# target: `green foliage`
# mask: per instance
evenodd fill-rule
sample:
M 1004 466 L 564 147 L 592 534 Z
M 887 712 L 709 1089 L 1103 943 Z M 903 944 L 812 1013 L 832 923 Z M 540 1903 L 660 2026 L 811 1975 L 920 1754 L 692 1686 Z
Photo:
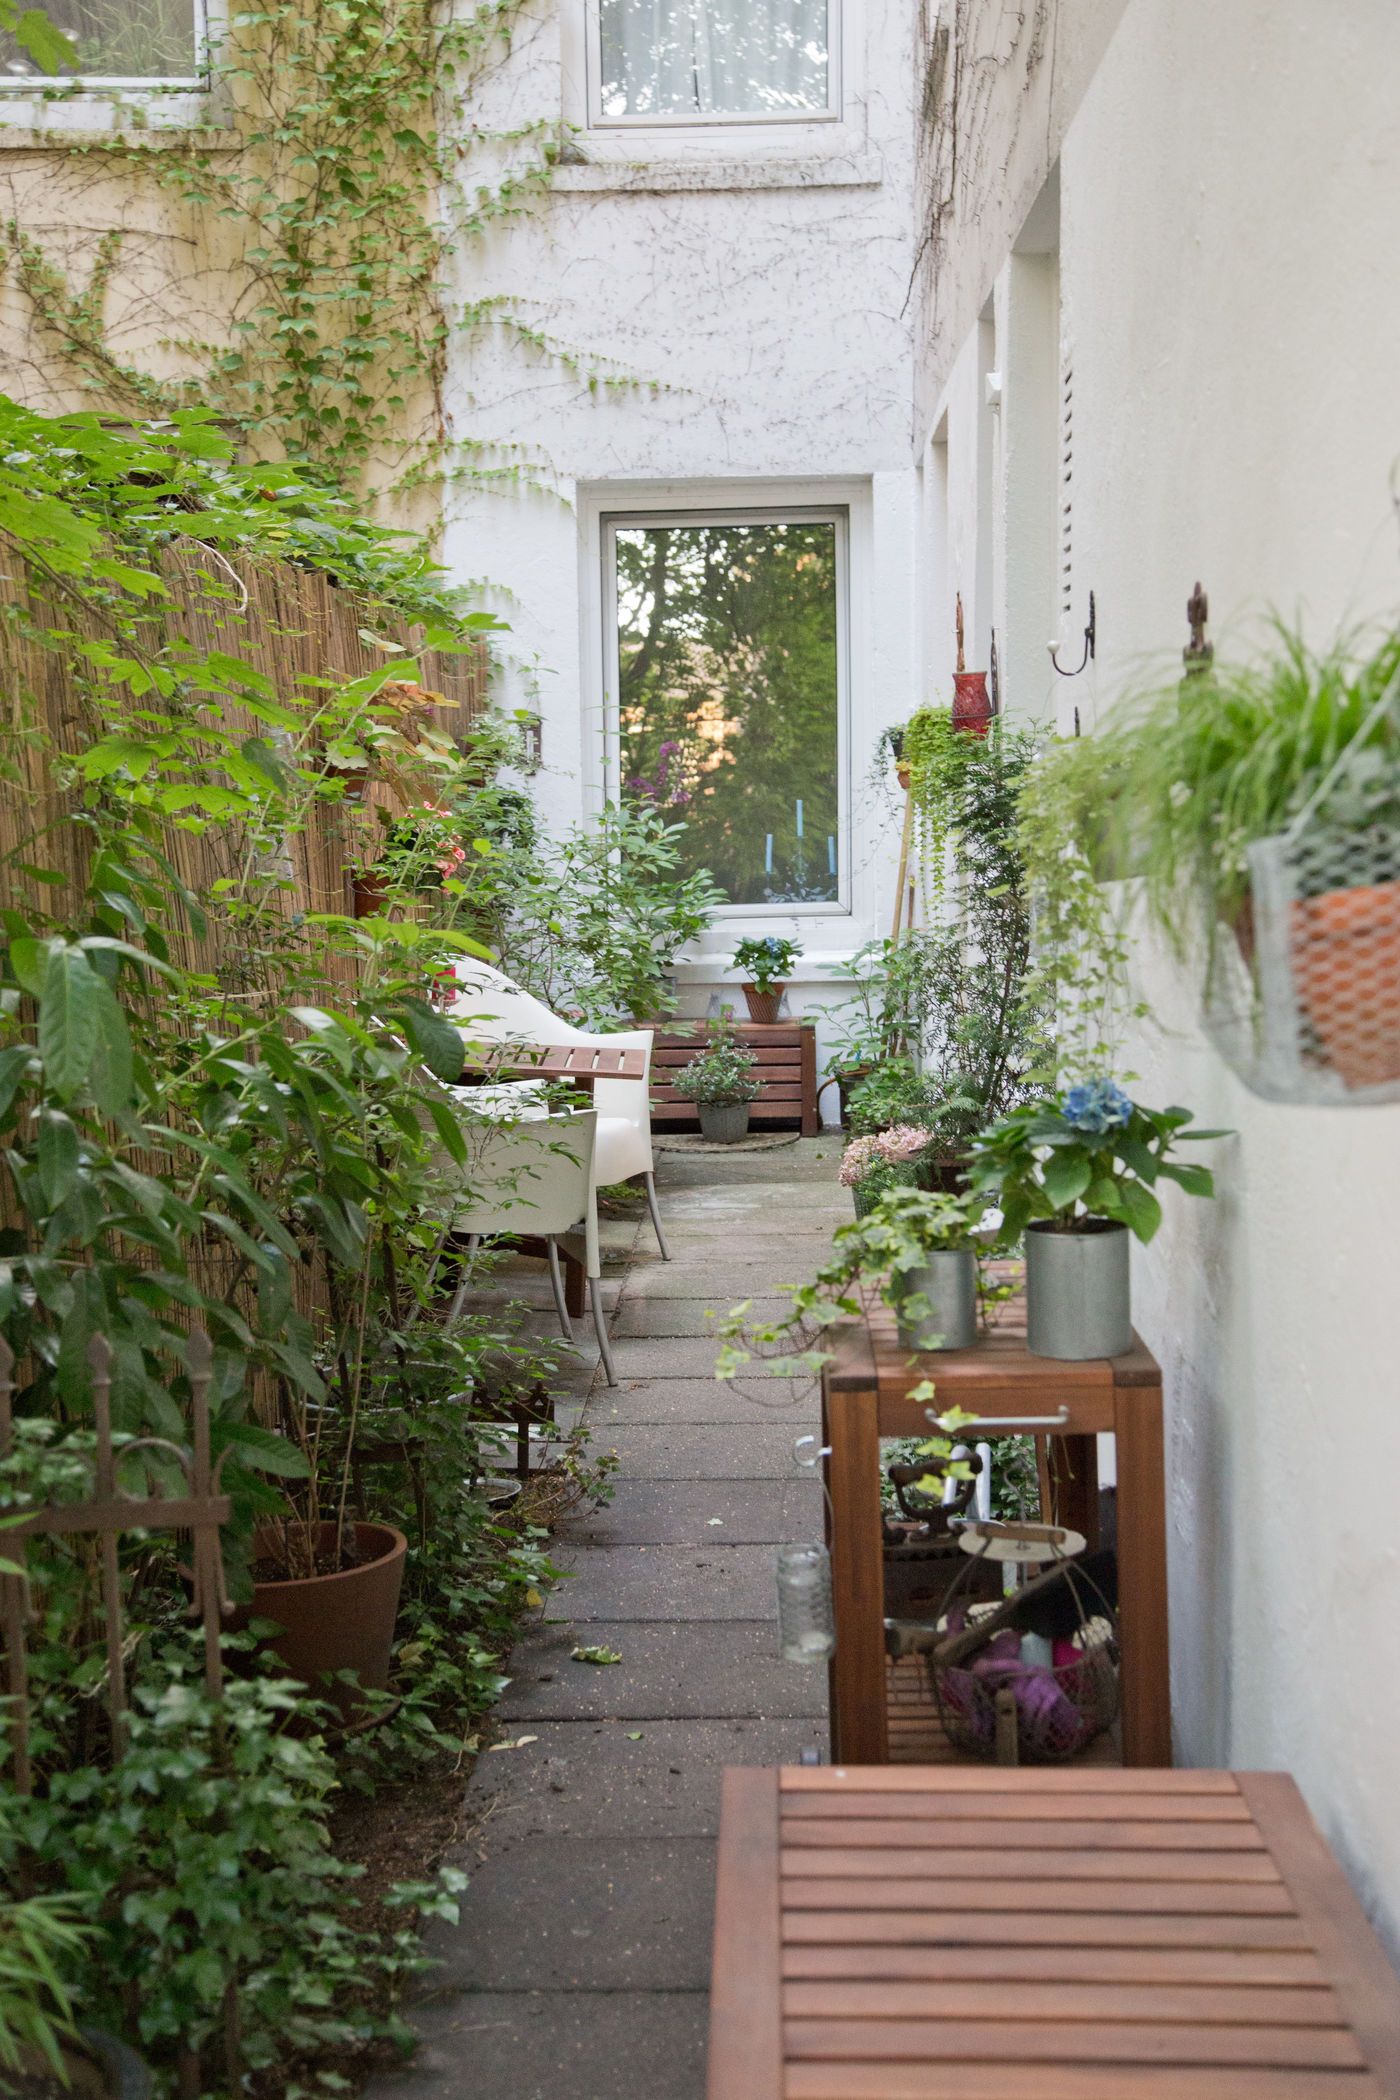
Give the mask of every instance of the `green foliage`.
M 444 891 L 472 913 L 487 899 L 502 968 L 516 981 L 558 1012 L 574 1012 L 590 1028 L 664 1016 L 675 1008 L 671 974 L 678 951 L 705 928 L 721 898 L 706 871 L 682 872 L 682 829 L 652 807 L 610 803 L 597 820 L 574 827 L 559 840 L 534 840 L 522 848 L 504 840 L 478 851 L 476 872 L 458 888 L 449 880 Z
M 897 1125 L 910 1125 L 935 1130 L 941 1125 L 947 1104 L 939 1080 L 918 1070 L 910 1058 L 896 1057 L 881 1065 L 852 1088 L 848 1100 L 848 1118 L 851 1130 L 858 1135 L 875 1134 Z
M 728 1105 L 754 1100 L 760 1092 L 760 1084 L 753 1076 L 757 1060 L 754 1052 L 736 1039 L 726 1018 L 710 1024 L 708 1047 L 677 1072 L 672 1083 L 675 1091 L 687 1099 L 707 1105 Z
M 48 2064 L 58 2076 L 63 2076 L 63 2047 L 75 2039 L 72 1992 L 66 1979 L 75 1972 L 92 1936 L 83 1924 L 83 1906 L 70 1895 L 0 1896 L 0 2070 L 17 2073 L 38 2061 Z
M 749 979 L 760 994 L 767 996 L 786 982 L 802 953 L 801 945 L 794 940 L 771 936 L 746 938 L 738 944 L 730 965 Z
M 838 655 L 835 527 L 829 522 L 625 527 L 617 531 L 621 768 L 625 799 L 656 808 L 683 825 L 682 866 L 711 869 L 728 901 L 754 904 L 833 899 L 838 892 L 827 844 L 839 831 L 837 796 Z
M 0 59 L 10 55 L 5 47 L 10 44 L 45 75 L 52 76 L 66 70 L 76 70 L 79 55 L 72 42 L 41 9 L 18 7 L 13 0 L 0 0 Z
M 1161 1206 L 1153 1188 L 1162 1179 L 1174 1182 L 1190 1195 L 1209 1196 L 1215 1192 L 1210 1169 L 1172 1157 L 1178 1139 L 1201 1141 L 1227 1134 L 1216 1130 L 1186 1130 L 1192 1114 L 1179 1106 L 1155 1111 L 1132 1102 L 1110 1083 L 1094 1082 L 1074 1088 L 1062 1098 L 1024 1104 L 983 1133 L 975 1144 L 970 1180 L 973 1190 L 994 1193 L 1003 1213 L 1003 1231 L 1009 1241 L 1019 1240 L 1028 1224 L 1045 1219 L 1068 1231 L 1090 1220 L 1106 1219 L 1126 1226 L 1145 1244 L 1161 1224 Z

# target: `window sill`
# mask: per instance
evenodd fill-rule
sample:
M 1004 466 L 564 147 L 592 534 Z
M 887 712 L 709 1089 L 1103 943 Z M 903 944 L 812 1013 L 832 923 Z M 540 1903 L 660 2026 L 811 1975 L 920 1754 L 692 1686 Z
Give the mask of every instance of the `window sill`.
M 559 164 L 554 171 L 550 188 L 558 194 L 649 194 L 879 186 L 883 179 L 883 161 L 878 154 L 852 152 L 784 158 L 766 156 L 721 160 L 685 160 L 607 161 Z
M 41 94 L 0 97 L 0 151 L 51 151 L 71 147 L 131 146 L 155 150 L 196 145 L 205 150 L 231 149 L 242 142 L 229 121 L 223 96 L 216 91 L 198 89 L 145 96 L 90 93 L 47 97 Z

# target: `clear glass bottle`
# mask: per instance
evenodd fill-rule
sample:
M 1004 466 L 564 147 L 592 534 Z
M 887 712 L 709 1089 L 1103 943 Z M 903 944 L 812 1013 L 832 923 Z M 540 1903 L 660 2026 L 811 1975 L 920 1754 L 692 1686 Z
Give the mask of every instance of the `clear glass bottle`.
M 819 1544 L 797 1544 L 778 1547 L 775 1566 L 781 1655 L 786 1662 L 819 1663 L 829 1658 L 835 1650 L 835 1641 L 830 1560 L 826 1546 Z

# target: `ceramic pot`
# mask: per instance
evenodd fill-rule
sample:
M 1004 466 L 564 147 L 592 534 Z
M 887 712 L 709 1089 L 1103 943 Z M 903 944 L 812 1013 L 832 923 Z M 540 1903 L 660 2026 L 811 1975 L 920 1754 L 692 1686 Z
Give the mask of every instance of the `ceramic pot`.
M 1027 1347 L 1031 1354 L 1069 1361 L 1114 1357 L 1126 1353 L 1132 1345 L 1128 1227 L 1108 1220 L 1086 1220 L 1075 1231 L 1054 1230 L 1045 1221 L 1029 1225 L 1026 1234 Z
M 352 877 L 353 915 L 357 920 L 377 916 L 384 912 L 387 887 L 385 876 L 373 870 Z
M 1290 961 L 1299 996 L 1331 1066 L 1349 1088 L 1362 1088 L 1400 1081 L 1400 881 L 1329 892 L 1293 904 L 1290 931 Z
M 914 1350 L 953 1350 L 970 1348 L 976 1340 L 977 1326 L 976 1288 L 977 1274 L 976 1255 L 971 1248 L 934 1250 L 920 1267 L 903 1273 L 900 1283 L 900 1297 L 920 1300 L 920 1310 L 906 1317 L 902 1304 L 896 1308 L 900 1341 Z
M 786 985 L 776 985 L 768 992 L 761 992 L 751 983 L 742 986 L 747 1005 L 750 1022 L 773 1026 L 778 1020 L 781 1002 L 786 990 Z
M 703 1136 L 709 1141 L 723 1144 L 739 1142 L 748 1134 L 751 1106 L 749 1100 L 735 1103 L 699 1102 L 697 1108 Z
M 957 672 L 954 676 L 954 699 L 952 711 L 952 727 L 980 736 L 986 736 L 995 715 L 988 691 L 986 674 L 982 672 Z
M 388 1524 L 359 1522 L 352 1526 L 360 1564 L 334 1573 L 255 1582 L 252 1601 L 245 1617 L 274 1621 L 282 1630 L 268 1642 L 288 1673 L 339 1707 L 345 1720 L 353 1719 L 361 1704 L 352 1685 L 322 1682 L 337 1671 L 352 1670 L 363 1688 L 382 1691 L 387 1687 L 394 1630 L 407 1546 L 405 1534 Z M 269 1555 L 280 1546 L 280 1535 L 264 1531 L 255 1541 L 255 1556 L 265 1547 Z M 334 1541 L 335 1525 L 322 1523 L 319 1542 L 324 1550 Z
M 849 1129 L 849 1099 L 852 1092 L 875 1069 L 872 1064 L 866 1063 L 838 1069 L 833 1075 L 837 1087 L 839 1107 L 839 1122 L 842 1129 Z

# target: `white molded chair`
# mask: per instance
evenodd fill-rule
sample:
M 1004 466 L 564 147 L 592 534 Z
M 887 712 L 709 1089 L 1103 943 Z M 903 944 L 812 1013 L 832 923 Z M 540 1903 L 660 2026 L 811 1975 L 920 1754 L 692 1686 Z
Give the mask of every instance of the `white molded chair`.
M 648 1029 L 592 1034 L 569 1023 L 488 963 L 466 958 L 455 966 L 460 989 L 450 1015 L 476 1041 L 484 1043 L 536 1042 L 553 1045 L 579 1044 L 641 1049 L 645 1052 L 645 1073 L 641 1080 L 599 1079 L 593 1086 L 593 1106 L 598 1116 L 594 1186 L 619 1183 L 640 1175 L 644 1178 L 650 1215 L 663 1259 L 669 1259 L 656 1194 L 650 1120 L 650 1074 L 653 1037 Z
M 596 1336 L 609 1386 L 617 1384 L 603 1309 L 595 1192 L 596 1110 L 541 1115 L 526 1108 L 518 1121 L 462 1115 L 468 1155 L 465 1164 L 452 1170 L 460 1191 L 460 1202 L 452 1208 L 447 1229 L 469 1237 L 469 1259 L 448 1316 L 449 1327 L 458 1319 L 470 1280 L 471 1259 L 481 1238 L 505 1234 L 544 1239 L 556 1306 L 564 1336 L 574 1339 L 560 1267 L 559 1242 L 583 1227 L 584 1263 Z

